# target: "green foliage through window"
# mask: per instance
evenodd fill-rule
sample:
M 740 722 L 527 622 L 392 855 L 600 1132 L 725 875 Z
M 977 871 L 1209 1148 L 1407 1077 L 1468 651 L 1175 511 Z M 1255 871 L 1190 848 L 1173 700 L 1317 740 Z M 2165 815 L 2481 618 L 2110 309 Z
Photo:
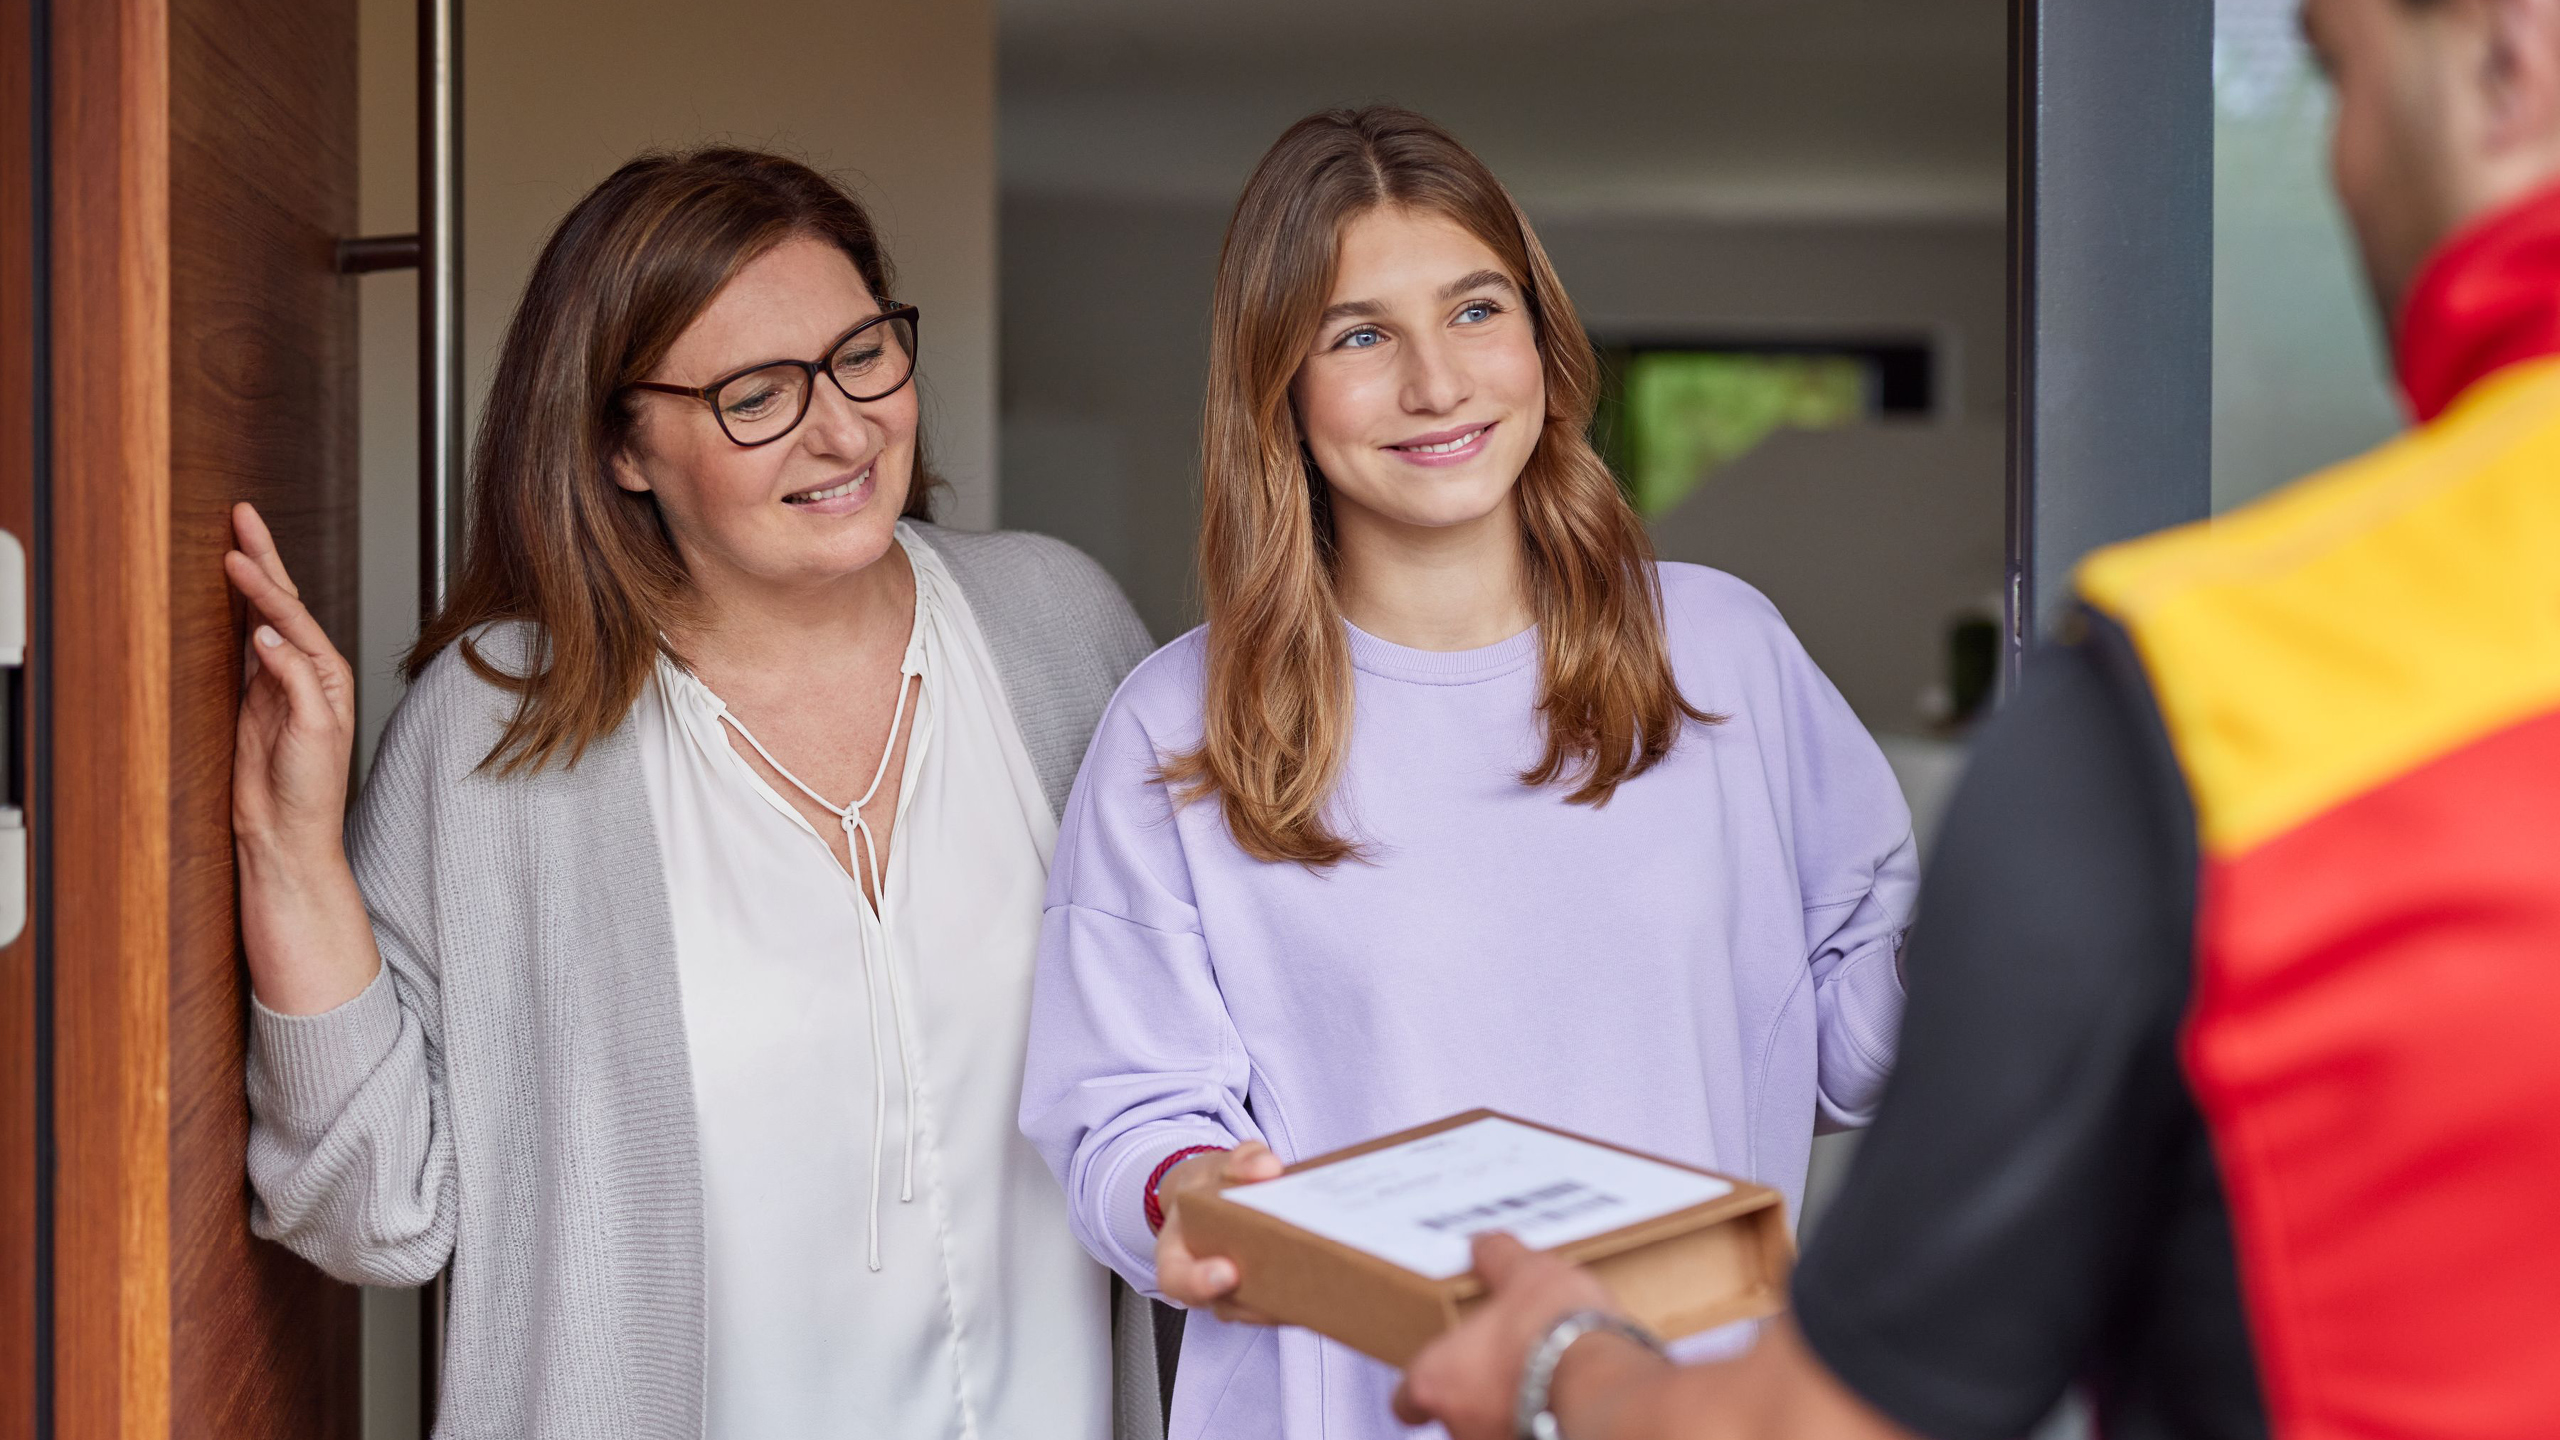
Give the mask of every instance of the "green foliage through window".
M 1869 357 L 1854 353 L 1768 353 L 1656 350 L 1612 355 L 1611 378 L 1595 428 L 1604 454 L 1621 478 L 1640 513 L 1651 519 L 1673 508 L 1714 471 L 1751 450 L 1780 429 L 1829 429 L 1860 423 L 1873 409 L 1876 377 Z

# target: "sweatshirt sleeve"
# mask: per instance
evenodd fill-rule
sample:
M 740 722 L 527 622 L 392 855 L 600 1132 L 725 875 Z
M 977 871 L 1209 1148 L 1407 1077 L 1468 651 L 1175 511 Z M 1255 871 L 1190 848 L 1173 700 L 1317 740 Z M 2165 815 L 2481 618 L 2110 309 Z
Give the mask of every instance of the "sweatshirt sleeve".
M 287 1016 L 253 1003 L 246 1074 L 251 1118 L 247 1155 L 253 1233 L 286 1245 L 340 1280 L 386 1286 L 423 1285 L 445 1267 L 453 1251 L 456 1209 L 454 1158 L 442 1078 L 438 970 L 416 937 L 424 933 L 433 874 L 425 842 L 428 730 L 414 713 L 395 720 L 349 828 L 349 851 L 373 926 L 383 967 L 360 995 L 321 1015 Z
M 1089 1251 L 1144 1292 L 1156 1296 L 1152 1233 L 1143 1214 L 1143 1187 L 1156 1165 L 1179 1149 L 1196 1145 L 1230 1147 L 1261 1136 L 1245 1108 L 1250 1066 L 1222 998 L 1201 926 L 1168 787 L 1154 779 L 1159 752 L 1123 695 L 1105 715 L 1068 804 L 1053 865 L 1037 964 L 1020 1123 L 1067 1192 L 1073 1229 Z
M 1866 728 L 1790 633 L 1783 638 L 1782 687 L 1796 866 L 1803 904 L 1808 963 L 1815 991 L 1818 1043 L 1817 1102 L 1824 1128 L 1858 1128 L 1871 1120 L 1894 1059 L 1904 1000 L 1898 959 L 1917 896 L 1919 868 L 1909 812 L 1892 769 Z

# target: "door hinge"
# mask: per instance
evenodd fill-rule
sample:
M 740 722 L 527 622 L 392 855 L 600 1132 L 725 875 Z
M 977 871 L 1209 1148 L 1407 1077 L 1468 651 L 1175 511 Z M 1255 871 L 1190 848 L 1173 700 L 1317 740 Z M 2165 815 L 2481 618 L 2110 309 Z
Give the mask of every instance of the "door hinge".
M 0 947 L 15 942 L 25 929 L 28 912 L 28 833 L 26 821 L 26 749 L 29 739 L 27 665 L 28 600 L 26 551 L 16 536 L 0 530 Z

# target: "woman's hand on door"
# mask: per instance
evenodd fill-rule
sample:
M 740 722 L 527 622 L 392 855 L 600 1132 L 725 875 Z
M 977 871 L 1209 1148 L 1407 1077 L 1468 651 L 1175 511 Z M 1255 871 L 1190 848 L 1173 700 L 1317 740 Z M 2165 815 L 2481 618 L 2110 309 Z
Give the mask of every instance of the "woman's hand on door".
M 238 547 L 225 556 L 226 575 L 258 615 L 247 647 L 246 676 L 235 748 L 234 829 L 239 842 L 286 855 L 315 858 L 338 851 L 354 725 L 353 673 L 302 601 L 276 550 L 273 537 L 253 507 L 243 502 L 232 511 Z
M 312 1014 L 334 1008 L 362 991 L 380 966 L 368 921 L 341 843 L 355 716 L 354 674 L 301 599 L 277 551 L 272 535 L 253 507 L 243 502 L 232 513 L 238 547 L 224 557 L 226 576 L 257 614 L 247 649 L 245 680 L 235 739 L 233 822 L 241 892 L 241 920 L 254 988 L 262 1004 L 286 1014 Z

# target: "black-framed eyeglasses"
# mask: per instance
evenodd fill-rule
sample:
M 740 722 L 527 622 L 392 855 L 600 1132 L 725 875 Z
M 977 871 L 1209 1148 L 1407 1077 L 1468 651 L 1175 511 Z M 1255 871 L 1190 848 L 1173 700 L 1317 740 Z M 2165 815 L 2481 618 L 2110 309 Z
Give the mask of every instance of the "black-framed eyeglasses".
M 845 333 L 818 361 L 762 361 L 698 388 L 651 382 L 632 382 L 627 388 L 695 398 L 710 406 L 725 435 L 739 446 L 753 448 L 781 439 L 796 429 L 812 403 L 815 377 L 823 372 L 849 400 L 859 403 L 880 400 L 896 392 L 912 378 L 917 352 L 918 308 L 911 305 L 892 305 Z

